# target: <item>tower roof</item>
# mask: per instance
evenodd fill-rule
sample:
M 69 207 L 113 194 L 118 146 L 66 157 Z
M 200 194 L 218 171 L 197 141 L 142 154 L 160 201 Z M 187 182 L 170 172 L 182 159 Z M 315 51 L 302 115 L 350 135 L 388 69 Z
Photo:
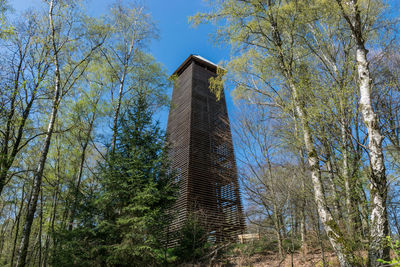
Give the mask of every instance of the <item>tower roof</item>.
M 204 67 L 213 72 L 216 73 L 217 69 L 219 66 L 216 64 L 198 55 L 195 55 L 191 54 L 175 71 L 172 75 L 176 75 L 175 74 L 179 76 L 191 63 L 193 61 L 194 61 L 200 65 L 204 66 Z

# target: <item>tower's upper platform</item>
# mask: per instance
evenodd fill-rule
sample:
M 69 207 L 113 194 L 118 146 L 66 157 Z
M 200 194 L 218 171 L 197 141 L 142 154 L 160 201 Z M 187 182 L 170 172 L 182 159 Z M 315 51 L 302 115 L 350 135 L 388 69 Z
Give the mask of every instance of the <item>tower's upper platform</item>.
M 212 72 L 216 73 L 219 66 L 216 64 L 198 55 L 195 55 L 191 54 L 177 69 L 172 75 L 178 75 L 178 76 L 194 61 L 198 64 L 204 67 Z

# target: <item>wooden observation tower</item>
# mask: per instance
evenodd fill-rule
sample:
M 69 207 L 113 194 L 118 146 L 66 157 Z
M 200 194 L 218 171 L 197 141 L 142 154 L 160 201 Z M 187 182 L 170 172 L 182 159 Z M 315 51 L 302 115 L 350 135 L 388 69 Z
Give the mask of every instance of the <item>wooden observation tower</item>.
M 171 108 L 169 114 L 167 130 L 171 146 L 170 159 L 180 185 L 180 194 L 174 209 L 178 214 L 170 226 L 170 231 L 176 231 L 180 229 L 188 218 L 193 215 L 204 226 L 208 233 L 208 239 L 212 242 L 221 242 L 229 240 L 236 240 L 238 235 L 243 233 L 245 227 L 239 189 L 236 164 L 233 149 L 232 140 L 225 99 L 223 91 L 219 102 L 209 88 L 209 79 L 216 76 L 217 65 L 199 56 L 190 55 L 179 67 L 174 73 L 177 77 L 173 90 Z M 170 246 L 176 245 L 177 240 L 170 240 Z

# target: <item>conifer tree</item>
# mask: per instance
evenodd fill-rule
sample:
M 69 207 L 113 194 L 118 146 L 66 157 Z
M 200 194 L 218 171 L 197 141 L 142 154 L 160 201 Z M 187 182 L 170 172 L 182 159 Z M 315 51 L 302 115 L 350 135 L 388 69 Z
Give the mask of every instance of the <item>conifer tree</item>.
M 82 201 L 77 213 L 78 220 L 81 219 L 81 223 L 74 229 L 60 234 L 61 243 L 54 259 L 65 265 L 71 264 L 71 254 L 75 263 L 91 266 L 96 263 L 114 266 L 152 266 L 159 265 L 163 258 L 163 235 L 168 219 L 167 209 L 174 203 L 176 190 L 169 170 L 167 156 L 167 148 L 164 134 L 153 120 L 152 113 L 145 95 L 141 94 L 133 101 L 133 105 L 126 110 L 119 123 L 116 141 L 115 151 L 109 153 L 107 160 L 99 168 L 100 172 L 99 181 L 100 186 L 98 192 Z

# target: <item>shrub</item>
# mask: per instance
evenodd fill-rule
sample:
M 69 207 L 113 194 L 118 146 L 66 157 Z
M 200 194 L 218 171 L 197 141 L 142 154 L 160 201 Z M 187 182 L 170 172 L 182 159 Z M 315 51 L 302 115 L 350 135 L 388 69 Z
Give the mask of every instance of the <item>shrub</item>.
M 179 262 L 193 262 L 198 261 L 208 253 L 211 246 L 207 239 L 208 238 L 206 230 L 194 216 L 189 216 L 182 229 L 178 233 L 179 242 L 179 246 L 174 249 L 174 254 L 178 259 Z

